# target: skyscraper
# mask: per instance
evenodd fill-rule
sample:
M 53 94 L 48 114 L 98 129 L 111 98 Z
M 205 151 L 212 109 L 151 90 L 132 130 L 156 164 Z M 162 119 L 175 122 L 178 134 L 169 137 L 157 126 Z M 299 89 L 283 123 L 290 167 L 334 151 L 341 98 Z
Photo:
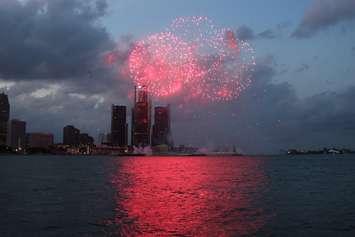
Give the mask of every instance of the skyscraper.
M 166 145 L 171 146 L 172 144 L 171 137 L 170 116 L 170 107 L 169 105 L 165 107 L 159 106 L 160 107 L 155 107 L 154 116 L 154 122 L 152 136 L 152 144 L 153 146 L 162 145 Z
M 16 119 L 12 120 L 11 121 L 9 125 L 8 136 L 8 145 L 13 148 L 17 149 L 20 148 L 24 148 L 26 144 L 26 123 L 25 121 L 15 120 Z
M 145 147 L 150 145 L 151 120 L 151 102 L 149 97 L 148 92 L 145 87 L 141 86 L 135 88 L 134 103 L 134 107 L 132 110 L 132 128 L 131 132 L 132 134 L 131 138 L 132 142 L 132 146 L 141 147 Z
M 63 128 L 63 144 L 66 145 L 75 146 L 79 145 L 80 134 L 80 130 L 71 125 L 69 125 Z
M 10 107 L 8 97 L 6 94 L 2 93 L 0 93 L 0 145 L 6 145 L 8 129 L 7 130 L 8 126 L 9 119 Z
M 122 106 L 112 105 L 111 127 L 111 141 L 112 145 L 123 147 L 128 145 L 128 126 L 126 118 L 127 113 L 127 109 L 126 106 Z

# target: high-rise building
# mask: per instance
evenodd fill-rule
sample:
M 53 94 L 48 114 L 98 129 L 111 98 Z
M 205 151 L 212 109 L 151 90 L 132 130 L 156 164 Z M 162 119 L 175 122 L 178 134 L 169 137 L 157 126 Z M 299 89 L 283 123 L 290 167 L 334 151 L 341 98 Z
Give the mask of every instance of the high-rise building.
M 154 114 L 154 122 L 152 134 L 152 146 L 163 145 L 171 146 L 172 144 L 171 137 L 170 116 L 170 107 L 169 105 L 165 107 L 159 106 L 160 107 L 155 107 Z
M 33 148 L 49 148 L 52 144 L 53 146 L 54 138 L 53 134 L 37 133 L 31 133 L 27 134 L 27 143 L 28 147 Z
M 8 124 L 9 120 L 10 108 L 8 97 L 6 94 L 2 93 L 0 93 L 0 145 L 6 145 L 6 143 L 8 135 Z
M 131 134 L 132 146 L 143 147 L 150 146 L 151 119 L 151 102 L 148 93 L 147 88 L 140 86 L 139 87 L 135 87 L 134 104 L 132 111 L 132 123 Z
M 126 106 L 122 106 L 112 105 L 111 127 L 111 141 L 112 145 L 123 147 L 128 145 L 128 126 L 126 118 L 127 113 L 127 109 Z
M 63 128 L 63 144 L 66 145 L 75 146 L 79 145 L 80 141 L 80 130 L 71 125 L 69 125 Z
M 10 121 L 8 133 L 8 145 L 13 148 L 17 149 L 20 148 L 24 148 L 26 144 L 26 123 L 27 122 L 14 119 Z

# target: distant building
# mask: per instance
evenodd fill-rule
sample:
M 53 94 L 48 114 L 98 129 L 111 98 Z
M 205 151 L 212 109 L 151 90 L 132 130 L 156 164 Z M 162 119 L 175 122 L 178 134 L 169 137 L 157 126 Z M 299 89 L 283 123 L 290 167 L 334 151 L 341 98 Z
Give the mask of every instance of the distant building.
M 164 145 L 171 146 L 172 144 L 171 138 L 170 115 L 170 106 L 164 107 L 159 106 L 161 107 L 155 107 L 154 114 L 154 122 L 152 134 L 152 146 Z
M 101 145 L 105 143 L 106 136 L 105 133 L 100 133 L 98 136 L 98 138 L 96 142 L 97 145 Z
M 66 145 L 74 147 L 75 146 L 76 147 L 80 145 L 93 145 L 94 143 L 94 138 L 90 136 L 86 133 L 81 133 L 80 130 L 75 127 L 71 125 L 69 125 L 63 128 L 63 145 Z
M 123 147 L 127 146 L 128 144 L 128 126 L 126 118 L 127 114 L 127 110 L 126 106 L 122 106 L 112 105 L 111 127 L 111 141 L 112 145 Z
M 132 110 L 132 121 L 131 140 L 132 146 L 143 147 L 150 146 L 151 130 L 151 102 L 149 97 L 148 92 L 145 87 L 140 86 L 135 88 L 134 103 L 134 107 Z
M 10 106 L 9 102 L 8 97 L 6 94 L 2 93 L 0 93 L 0 145 L 6 145 L 6 143 L 8 135 L 8 126 L 10 110 Z
M 27 122 L 14 119 L 10 121 L 8 133 L 8 145 L 13 148 L 17 149 L 20 148 L 24 148 L 26 144 L 26 123 Z
M 30 148 L 48 148 L 53 145 L 54 138 L 53 134 L 37 133 L 28 133 L 27 136 L 27 146 Z
M 111 142 L 111 133 L 107 133 L 109 134 L 105 134 L 104 139 L 102 144 L 109 145 L 113 144 Z
M 79 144 L 82 145 L 92 145 L 94 144 L 94 140 L 93 137 L 90 136 L 86 133 L 81 133 L 79 136 Z
M 63 128 L 63 144 L 66 145 L 75 146 L 79 145 L 80 141 L 79 142 L 80 136 L 80 130 L 71 125 L 69 125 Z

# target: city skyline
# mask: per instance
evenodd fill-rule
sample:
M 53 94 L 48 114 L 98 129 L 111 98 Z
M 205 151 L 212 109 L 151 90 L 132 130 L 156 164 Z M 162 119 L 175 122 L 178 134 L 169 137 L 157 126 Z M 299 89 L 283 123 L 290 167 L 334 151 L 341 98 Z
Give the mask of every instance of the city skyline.
M 134 91 L 135 95 L 134 100 L 134 106 L 132 107 L 131 114 L 132 119 L 131 124 L 127 123 L 128 114 L 126 105 L 111 105 L 111 119 L 110 123 L 111 127 L 110 133 L 102 134 L 107 137 L 105 142 L 99 136 L 96 140 L 87 133 L 82 133 L 81 130 L 73 125 L 64 125 L 62 132 L 62 141 L 55 144 L 60 145 L 75 147 L 83 145 L 94 145 L 94 143 L 100 146 L 105 144 L 122 148 L 130 146 L 137 147 L 149 147 L 165 145 L 171 148 L 173 143 L 171 135 L 171 126 L 170 105 L 164 106 L 154 106 L 154 114 L 152 111 L 152 101 L 148 92 L 144 86 L 135 86 Z M 26 133 L 27 122 L 18 119 L 12 118 L 10 113 L 11 107 L 8 97 L 4 92 L 0 96 L 0 111 L 3 113 L 0 117 L 2 125 L 3 145 L 7 145 L 12 148 L 17 150 L 21 150 L 38 144 L 42 147 L 48 147 L 50 144 L 55 145 L 54 135 L 44 131 Z M 128 131 L 129 127 L 131 128 L 130 137 Z M 131 140 L 129 143 L 129 136 Z

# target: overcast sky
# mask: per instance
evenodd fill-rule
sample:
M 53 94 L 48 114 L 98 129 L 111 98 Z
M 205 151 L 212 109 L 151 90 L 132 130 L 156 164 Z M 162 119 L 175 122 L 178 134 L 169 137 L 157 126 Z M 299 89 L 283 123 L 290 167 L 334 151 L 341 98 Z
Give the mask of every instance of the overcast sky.
M 296 1 L 274 0 L 181 0 L 177 1 L 155 0 L 146 1 L 138 0 L 30 0 L 24 1 L 0 0 L 0 88 L 9 94 L 12 118 L 22 119 L 28 122 L 28 131 L 51 132 L 55 134 L 57 141 L 61 140 L 62 126 L 72 124 L 96 137 L 98 133 L 109 131 L 110 107 L 112 103 L 130 105 L 129 95 L 133 85 L 117 73 L 119 69 L 105 66 L 102 59 L 106 52 L 120 48 L 120 62 L 125 63 L 129 46 L 134 41 L 152 33 L 161 31 L 175 18 L 181 16 L 208 16 L 216 25 L 233 29 L 240 39 L 250 42 L 256 50 L 257 64 L 252 76 L 252 84 L 237 100 L 226 103 L 208 104 L 201 106 L 192 104 L 183 108 L 173 104 L 173 133 L 176 144 L 189 144 L 204 147 L 214 147 L 222 144 L 235 145 L 242 151 L 251 153 L 274 152 L 293 147 L 318 148 L 334 145 L 355 148 L 355 109 L 353 103 L 355 95 L 355 0 L 302 0 Z

